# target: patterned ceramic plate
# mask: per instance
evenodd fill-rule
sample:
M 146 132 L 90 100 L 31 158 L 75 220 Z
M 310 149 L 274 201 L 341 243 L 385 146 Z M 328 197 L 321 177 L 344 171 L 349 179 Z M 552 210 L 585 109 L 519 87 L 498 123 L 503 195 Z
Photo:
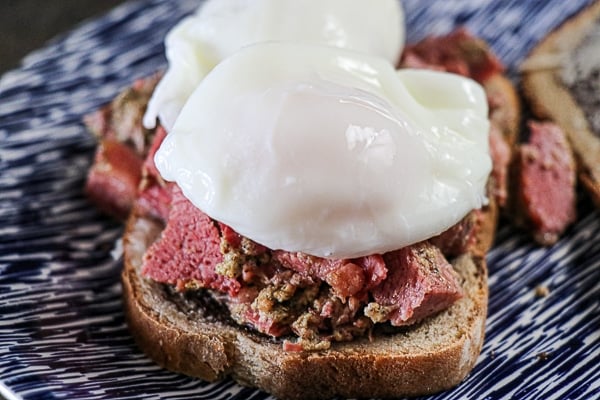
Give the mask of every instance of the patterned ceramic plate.
M 0 391 L 8 399 L 132 399 L 136 398 L 211 399 L 265 399 L 268 395 L 227 382 L 208 384 L 159 369 L 136 348 L 126 328 L 121 307 L 119 280 L 121 261 L 112 257 L 112 249 L 123 228 L 100 215 L 86 200 L 82 193 L 85 174 L 93 155 L 94 141 L 81 125 L 82 116 L 105 103 L 137 77 L 149 75 L 164 66 L 162 40 L 167 29 L 198 6 L 198 0 L 152 0 L 127 3 L 103 17 L 83 25 L 26 58 L 22 67 L 3 76 L 0 85 Z M 549 249 L 536 247 L 523 234 L 506 227 L 500 230 L 497 242 L 489 257 L 491 291 L 486 342 L 476 367 L 461 386 L 430 399 L 493 399 L 502 398 L 585 399 L 600 397 L 600 215 L 585 199 L 580 204 L 578 221 L 558 244 Z M 430 33 L 443 33 L 461 24 L 490 42 L 514 78 L 516 66 L 539 39 L 590 0 L 501 1 L 497 0 L 404 0 L 410 42 Z M 536 296 L 536 287 L 548 288 L 548 297 Z

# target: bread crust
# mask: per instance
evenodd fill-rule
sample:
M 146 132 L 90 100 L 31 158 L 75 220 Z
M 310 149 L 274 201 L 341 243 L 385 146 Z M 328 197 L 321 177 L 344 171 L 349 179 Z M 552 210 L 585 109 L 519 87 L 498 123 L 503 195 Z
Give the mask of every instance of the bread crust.
M 600 1 L 596 1 L 581 12 L 567 21 L 541 41 L 533 50 L 521 66 L 523 92 L 530 104 L 533 112 L 537 117 L 554 121 L 565 131 L 575 154 L 578 166 L 578 175 L 580 183 L 587 189 L 596 205 L 600 207 L 600 136 L 596 136 L 592 131 L 583 111 L 579 106 L 567 87 L 562 83 L 561 74 L 564 60 L 568 59 L 571 50 L 578 46 L 592 27 L 600 18 Z
M 229 376 L 242 385 L 260 388 L 282 399 L 306 399 L 329 398 L 336 396 L 351 397 L 391 397 L 423 395 L 437 392 L 453 387 L 463 380 L 475 364 L 483 343 L 488 294 L 487 271 L 484 257 L 465 255 L 453 261 L 453 265 L 460 275 L 466 295 L 448 309 L 414 326 L 395 334 L 376 333 L 372 339 L 365 338 L 347 343 L 333 343 L 329 350 L 310 352 L 286 352 L 278 342 L 214 316 L 207 307 L 196 299 L 185 299 L 183 294 L 168 291 L 161 285 L 144 278 L 140 272 L 145 250 L 160 234 L 161 224 L 134 213 L 129 217 L 124 238 L 125 266 L 122 274 L 123 292 L 126 315 L 131 332 L 139 346 L 156 362 L 167 369 L 210 381 L 219 380 Z M 491 213 L 486 213 L 486 219 L 494 217 Z

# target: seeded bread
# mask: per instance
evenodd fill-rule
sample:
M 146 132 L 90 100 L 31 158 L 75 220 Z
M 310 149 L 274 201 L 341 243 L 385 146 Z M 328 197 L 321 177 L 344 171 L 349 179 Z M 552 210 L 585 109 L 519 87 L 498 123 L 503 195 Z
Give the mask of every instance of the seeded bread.
M 579 181 L 587 189 L 595 203 L 600 207 L 600 132 L 594 132 L 584 112 L 564 82 L 562 76 L 565 66 L 572 58 L 573 50 L 577 48 L 594 26 L 600 23 L 600 1 L 596 1 L 583 11 L 571 18 L 550 34 L 536 46 L 521 66 L 524 95 L 530 103 L 533 111 L 539 118 L 552 120 L 558 124 L 567 134 L 577 160 Z

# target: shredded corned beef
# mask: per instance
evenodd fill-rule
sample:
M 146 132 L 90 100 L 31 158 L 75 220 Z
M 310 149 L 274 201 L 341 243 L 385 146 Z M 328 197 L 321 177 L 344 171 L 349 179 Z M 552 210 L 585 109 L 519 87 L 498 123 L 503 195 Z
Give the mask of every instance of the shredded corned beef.
M 492 172 L 491 174 L 494 179 L 494 184 L 492 188 L 492 194 L 500 207 L 504 207 L 506 204 L 508 196 L 508 173 L 511 160 L 511 149 L 498 128 L 493 122 L 490 127 L 489 139 L 490 149 L 490 155 L 492 159 Z
M 387 269 L 381 255 L 372 255 L 351 260 L 337 259 L 328 259 L 316 257 L 301 253 L 294 253 L 283 251 L 273 251 L 273 257 L 286 268 L 317 278 L 328 283 L 332 288 L 336 295 L 343 298 L 363 294 L 383 281 L 387 274 Z

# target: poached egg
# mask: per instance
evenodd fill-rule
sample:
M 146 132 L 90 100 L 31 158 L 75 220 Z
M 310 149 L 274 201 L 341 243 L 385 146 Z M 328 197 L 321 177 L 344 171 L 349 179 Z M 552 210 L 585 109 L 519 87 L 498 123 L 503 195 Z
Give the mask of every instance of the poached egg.
M 489 123 L 486 96 L 481 86 L 470 79 L 447 73 L 422 70 L 396 70 L 386 58 L 334 47 L 294 43 L 270 42 L 245 47 L 224 60 L 205 76 L 189 98 L 155 157 L 156 164 L 163 178 L 177 183 L 190 201 L 209 216 L 230 226 L 239 233 L 269 248 L 302 252 L 320 257 L 351 258 L 395 250 L 439 234 L 458 222 L 470 211 L 486 204 L 485 186 L 491 167 L 488 144 Z
M 168 33 L 165 42 L 168 69 L 153 94 L 144 117 L 144 125 L 148 128 L 154 127 L 158 118 L 167 131 L 171 130 L 176 119 L 188 98 L 207 73 L 221 61 L 243 47 L 255 43 L 269 41 L 292 41 L 346 48 L 386 58 L 392 65 L 397 63 L 404 44 L 404 17 L 399 0 L 209 0 L 204 2 L 195 15 L 185 18 Z

